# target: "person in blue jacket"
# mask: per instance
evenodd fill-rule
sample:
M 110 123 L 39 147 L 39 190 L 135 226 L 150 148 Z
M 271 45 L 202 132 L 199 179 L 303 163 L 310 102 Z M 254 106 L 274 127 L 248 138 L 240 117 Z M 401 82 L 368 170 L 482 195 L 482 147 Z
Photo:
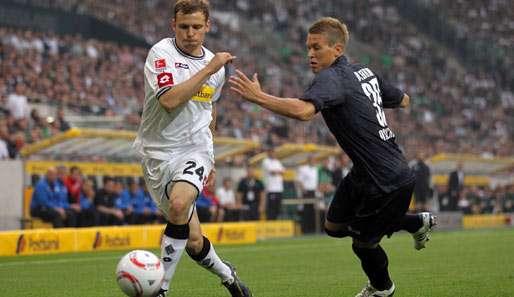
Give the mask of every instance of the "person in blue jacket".
M 57 180 L 57 171 L 54 167 L 50 167 L 47 171 L 46 175 L 36 185 L 32 196 L 31 205 L 31 216 L 40 218 L 47 222 L 51 222 L 54 228 L 67 227 L 76 227 L 76 214 L 71 210 L 69 206 L 67 190 L 65 186 Z
M 134 223 L 139 224 L 147 224 L 152 223 L 159 219 L 160 213 L 155 203 L 147 190 L 143 180 L 141 181 L 140 186 L 133 180 L 129 184 L 129 190 L 135 193 L 135 197 L 133 201 L 134 217 Z
M 95 193 L 93 181 L 89 179 L 86 179 L 83 184 L 81 189 L 80 196 L 80 205 L 81 211 L 80 222 L 79 226 L 82 227 L 96 226 L 100 224 L 100 216 L 96 208 L 94 203 L 95 199 Z
M 115 205 L 118 209 L 122 210 L 125 216 L 125 223 L 130 224 L 134 224 L 134 205 L 135 201 L 140 194 L 139 189 L 137 185 L 133 179 L 127 180 L 128 188 L 124 189 L 120 188 L 120 185 L 122 185 L 121 180 L 117 180 L 117 188 L 120 193 L 116 201 Z

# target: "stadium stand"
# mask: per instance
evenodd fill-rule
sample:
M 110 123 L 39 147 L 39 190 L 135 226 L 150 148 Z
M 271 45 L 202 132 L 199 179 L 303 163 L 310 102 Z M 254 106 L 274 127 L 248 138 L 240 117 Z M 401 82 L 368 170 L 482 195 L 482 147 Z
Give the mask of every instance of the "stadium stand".
M 303 40 L 305 36 L 299 33 L 312 19 L 325 14 L 336 15 L 348 23 L 355 42 L 365 44 L 364 50 L 350 51 L 350 56 L 354 60 L 370 63 L 373 68 L 390 75 L 389 79 L 403 87 L 412 95 L 414 107 L 412 112 L 396 112 L 388 115 L 389 123 L 399 135 L 399 141 L 411 158 L 419 147 L 431 155 L 440 152 L 471 153 L 498 156 L 511 155 L 514 150 L 512 142 L 508 140 L 514 126 L 512 117 L 507 116 L 514 107 L 514 96 L 511 89 L 504 89 L 483 69 L 467 69 L 446 49 L 418 31 L 414 25 L 399 25 L 401 18 L 397 9 L 385 1 L 331 2 L 327 6 L 313 0 L 308 6 L 289 1 L 275 7 L 266 1 L 213 1 L 215 25 L 207 43 L 215 50 L 230 48 L 239 56 L 244 58 L 239 66 L 247 72 L 258 71 L 264 79 L 264 88 L 287 97 L 300 94 L 310 77 L 305 75 Z M 42 99 L 53 94 L 55 101 L 103 114 L 128 114 L 136 123 L 140 106 L 142 83 L 138 73 L 146 51 L 142 49 L 130 49 L 117 45 L 67 36 L 63 38 L 52 36 L 43 39 L 59 44 L 59 58 L 76 56 L 75 65 L 80 60 L 81 69 L 71 70 L 71 75 L 81 73 L 85 79 L 67 79 L 73 88 L 49 91 L 42 87 Z M 269 147 L 293 141 L 333 144 L 333 140 L 327 131 L 314 124 L 298 124 L 234 99 L 232 94 L 226 94 L 220 108 L 219 135 L 258 140 Z M 61 6 L 66 9 L 94 15 L 142 35 L 150 42 L 169 35 L 167 14 L 172 4 L 167 1 L 134 1 L 128 6 L 117 0 L 106 4 L 93 0 Z M 35 33 L 20 33 L 17 38 L 32 40 Z M 376 22 L 367 22 L 361 17 L 370 12 Z M 124 77 L 110 86 L 106 77 Z M 292 72 L 283 72 L 286 64 L 297 65 Z M 17 52 L 21 50 L 15 38 L 11 38 Z M 414 121 L 415 125 L 398 125 L 406 120 Z M 53 2 L 38 2 L 37 5 L 60 5 Z M 70 100 L 72 94 L 79 94 L 79 100 Z M 38 44 L 41 35 L 28 43 Z M 87 84 L 92 84 L 88 92 L 84 95 Z M 497 22 L 501 24 L 509 22 L 501 19 Z M 498 14 L 500 18 L 509 16 Z M 263 59 L 268 63 L 258 63 Z
M 503 65 L 496 65 L 493 60 L 475 64 L 467 63 L 448 45 L 425 33 L 415 21 L 406 22 L 394 1 L 378 0 L 352 1 L 301 1 L 280 1 L 212 0 L 214 25 L 206 43 L 213 50 L 232 50 L 239 58 L 236 66 L 248 73 L 260 72 L 264 89 L 282 96 L 299 96 L 310 79 L 305 61 L 304 30 L 311 21 L 323 15 L 334 15 L 349 25 L 351 40 L 349 55 L 352 60 L 367 63 L 411 94 L 413 109 L 388 113 L 388 120 L 409 158 L 413 158 L 417 150 L 428 156 L 443 152 L 475 154 L 487 157 L 506 157 L 514 155 L 514 105 L 512 61 L 512 12 L 507 1 L 498 0 L 480 1 L 466 1 L 466 9 L 461 9 L 464 1 L 419 0 L 421 4 L 443 11 L 451 26 L 468 42 L 485 43 L 493 40 Z M 1 112 L 0 123 L 0 158 L 18 158 L 20 150 L 26 145 L 57 134 L 70 128 L 63 114 L 122 116 L 125 130 L 138 124 L 143 98 L 143 85 L 141 71 L 147 49 L 130 47 L 109 42 L 75 36 L 61 36 L 51 33 L 1 27 L 0 32 L 0 58 L 1 62 L 0 91 Z M 313 143 L 333 145 L 335 141 L 320 123 L 320 117 L 308 124 L 294 122 L 238 100 L 227 91 L 219 106 L 218 135 L 250 139 L 262 143 L 264 149 L 288 143 Z M 168 23 L 172 2 L 163 0 L 145 1 L 45 1 L 15 0 L 15 2 L 41 7 L 48 7 L 92 15 L 143 37 L 150 44 L 170 34 Z M 480 205 L 479 201 L 501 201 L 505 211 L 512 208 L 512 187 L 468 188 L 466 197 L 489 197 L 483 199 L 469 198 L 470 204 Z M 39 110 L 29 108 L 37 103 L 58 107 L 55 113 L 42 114 Z M 486 206 L 467 210 L 473 212 L 496 212 L 502 208 Z M 13 96 L 25 97 L 28 104 L 8 105 Z M 462 201 L 462 207 L 468 209 L 466 202 Z

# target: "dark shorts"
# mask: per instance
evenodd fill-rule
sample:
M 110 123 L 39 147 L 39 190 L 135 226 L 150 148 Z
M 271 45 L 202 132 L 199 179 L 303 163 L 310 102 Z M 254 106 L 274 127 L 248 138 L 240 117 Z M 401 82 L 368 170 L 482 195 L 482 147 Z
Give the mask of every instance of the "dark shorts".
M 410 182 L 396 190 L 390 193 L 382 193 L 371 181 L 361 182 L 357 181 L 348 175 L 339 185 L 327 213 L 327 220 L 332 223 L 347 225 L 347 235 L 362 242 L 372 243 L 376 243 L 380 241 L 384 235 L 390 236 L 397 228 L 408 209 L 410 204 L 415 183 L 414 181 Z

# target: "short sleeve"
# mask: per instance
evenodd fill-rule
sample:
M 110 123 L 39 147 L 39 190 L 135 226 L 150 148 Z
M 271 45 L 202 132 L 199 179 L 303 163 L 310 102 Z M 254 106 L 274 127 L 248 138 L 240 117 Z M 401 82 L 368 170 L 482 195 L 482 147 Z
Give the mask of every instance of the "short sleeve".
M 222 90 L 226 80 L 226 74 L 225 76 L 226 71 L 225 67 L 222 67 L 216 74 L 216 89 L 214 94 L 212 98 L 212 102 L 215 103 L 219 101 L 221 96 Z
M 335 106 L 344 103 L 345 99 L 345 96 L 342 80 L 332 69 L 326 69 L 319 73 L 313 80 L 308 88 L 300 98 L 301 100 L 308 101 L 314 104 L 317 113 L 318 112 L 326 108 Z
M 395 108 L 399 107 L 402 101 L 404 94 L 401 90 L 390 84 L 377 75 L 376 75 L 379 82 L 379 83 L 381 94 L 384 109 L 385 108 Z
M 147 57 L 144 69 L 145 78 L 153 90 L 155 95 L 157 99 L 168 90 L 176 84 L 181 83 L 178 81 L 178 74 L 175 67 L 171 67 L 175 64 L 169 54 L 165 54 L 163 51 L 158 49 L 154 47 L 150 51 Z

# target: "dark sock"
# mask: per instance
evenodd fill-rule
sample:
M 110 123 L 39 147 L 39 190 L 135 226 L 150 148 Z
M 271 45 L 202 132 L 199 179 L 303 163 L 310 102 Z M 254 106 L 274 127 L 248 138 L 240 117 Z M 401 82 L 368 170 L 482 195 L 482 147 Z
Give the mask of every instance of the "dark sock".
M 392 282 L 389 276 L 388 269 L 388 262 L 387 255 L 379 244 L 376 248 L 360 248 L 353 245 L 352 246 L 354 253 L 358 256 L 361 261 L 361 265 L 364 271 L 368 277 L 372 286 L 378 290 L 381 291 L 391 288 Z
M 394 232 L 398 231 L 403 230 L 410 232 L 408 233 L 413 233 L 417 231 L 422 227 L 423 223 L 421 217 L 417 214 L 406 214 L 400 222 L 400 223 Z
M 196 261 L 200 261 L 204 259 L 208 254 L 209 253 L 211 244 L 209 240 L 204 235 L 203 240 L 203 245 L 202 249 L 199 253 L 195 255 L 193 251 L 191 251 L 186 248 L 186 251 L 191 258 Z
M 168 223 L 164 231 L 164 234 L 171 238 L 178 239 L 188 239 L 189 235 L 189 224 L 179 225 Z

